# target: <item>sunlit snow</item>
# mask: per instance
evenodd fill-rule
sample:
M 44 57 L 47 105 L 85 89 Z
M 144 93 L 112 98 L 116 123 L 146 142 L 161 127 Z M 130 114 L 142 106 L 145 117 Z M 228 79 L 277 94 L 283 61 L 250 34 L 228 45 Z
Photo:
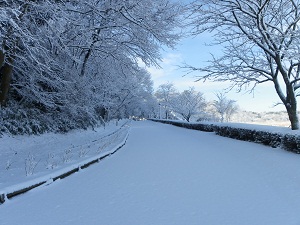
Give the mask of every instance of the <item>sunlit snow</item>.
M 300 162 L 299 155 L 287 152 L 279 148 L 275 149 L 257 144 L 230 139 L 218 136 L 213 133 L 208 133 L 180 128 L 169 125 L 146 121 L 132 123 L 127 143 L 118 153 L 98 163 L 67 178 L 36 189 L 12 199 L 0 206 L 1 225 L 21 224 L 26 225 L 70 224 L 75 225 L 90 224 L 128 225 L 223 225 L 292 225 L 300 224 Z

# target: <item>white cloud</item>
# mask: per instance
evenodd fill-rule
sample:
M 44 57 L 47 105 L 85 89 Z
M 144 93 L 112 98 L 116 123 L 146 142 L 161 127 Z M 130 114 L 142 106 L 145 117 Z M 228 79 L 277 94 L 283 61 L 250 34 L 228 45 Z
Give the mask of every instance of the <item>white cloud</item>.
M 147 68 L 147 70 L 151 75 L 154 82 L 159 79 L 163 77 L 164 77 L 165 73 L 165 71 L 159 68 L 152 67 L 148 67 L 150 68 Z
M 162 60 L 162 64 L 166 66 L 168 65 L 172 67 L 173 66 L 175 66 L 181 63 L 182 62 L 182 58 L 181 54 L 168 53 Z
M 181 71 L 178 70 L 178 65 L 182 64 L 182 59 L 181 54 L 170 53 L 166 53 L 162 60 L 160 64 L 161 68 L 154 67 L 154 66 L 146 68 L 151 75 L 154 82 L 154 84 L 155 88 L 164 83 L 170 82 L 173 83 L 177 80 L 179 81 L 182 76 Z

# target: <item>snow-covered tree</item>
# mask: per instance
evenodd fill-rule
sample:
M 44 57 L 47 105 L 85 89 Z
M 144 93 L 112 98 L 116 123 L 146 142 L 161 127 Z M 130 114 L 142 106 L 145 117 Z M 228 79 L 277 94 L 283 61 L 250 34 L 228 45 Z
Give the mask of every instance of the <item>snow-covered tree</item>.
M 50 69 L 51 60 L 49 57 L 47 46 L 51 42 L 49 38 L 53 32 L 49 32 L 47 24 L 51 21 L 54 16 L 55 4 L 52 0 L 40 1 L 9 0 L 1 2 L 0 23 L 0 40 L 1 44 L 0 53 L 1 80 L 0 97 L 0 102 L 3 107 L 8 99 L 8 92 L 12 82 L 15 87 L 19 88 L 23 84 L 14 81 L 18 79 L 12 75 L 15 74 L 27 77 L 31 79 L 36 76 L 44 77 L 46 73 L 50 73 Z M 25 87 L 29 89 L 33 87 Z
M 174 32 L 174 28 L 179 25 L 179 16 L 181 13 L 181 6 L 168 0 L 157 1 L 147 0 L 113 1 L 107 0 L 101 1 L 86 0 L 82 1 L 74 1 L 77 3 L 68 4 L 67 10 L 74 17 L 70 19 L 70 28 L 68 32 L 72 34 L 72 41 L 67 44 L 79 53 L 81 75 L 85 74 L 87 65 L 89 67 L 90 57 L 100 56 L 103 58 L 110 56 L 115 58 L 115 60 L 122 60 L 122 56 L 125 55 L 136 62 L 141 59 L 146 65 L 157 64 L 160 57 L 159 49 L 161 44 L 171 47 L 174 45 L 179 37 L 178 32 Z
M 234 86 L 240 91 L 242 87 L 252 85 L 253 89 L 256 85 L 266 82 L 272 82 L 276 92 L 287 111 L 291 124 L 292 130 L 299 129 L 299 120 L 297 112 L 297 102 L 296 98 L 298 94 L 300 78 L 300 50 L 299 46 L 300 40 L 300 31 L 299 27 L 300 13 L 300 1 L 296 0 L 229 0 L 225 1 L 221 0 L 197 0 L 191 4 L 190 8 L 192 12 L 190 20 L 193 27 L 193 34 L 196 35 L 206 32 L 213 32 L 215 39 L 214 44 L 219 44 L 224 46 L 223 56 L 217 57 L 213 57 L 209 66 L 203 68 L 189 67 L 192 71 L 202 71 L 199 80 L 208 79 L 219 81 L 231 81 Z
M 203 93 L 197 91 L 192 87 L 179 93 L 172 101 L 171 106 L 172 104 L 172 110 L 177 113 L 181 115 L 187 122 L 189 122 L 192 116 L 199 114 L 205 110 L 206 102 Z
M 149 74 L 138 66 L 138 61 L 142 60 L 146 65 L 155 65 L 159 63 L 161 44 L 172 48 L 180 37 L 178 28 L 182 8 L 179 4 L 169 0 L 143 0 L 117 1 L 105 0 L 101 1 L 87 0 L 58 1 L 54 0 L 8 0 L 0 2 L 0 41 L 3 46 L 0 50 L 0 59 L 1 75 L 0 98 L 3 125 L 10 130 L 17 130 L 21 127 L 31 133 L 41 132 L 49 129 L 65 131 L 76 128 L 83 128 L 97 124 L 98 120 L 131 116 L 132 114 L 146 115 L 151 111 L 148 102 L 153 105 L 152 84 Z M 34 125 L 36 131 L 30 131 Z
M 225 119 L 228 122 L 233 114 L 237 112 L 238 108 L 237 104 L 236 106 L 236 101 L 232 100 L 227 98 L 225 94 L 221 92 L 220 92 L 216 94 L 217 100 L 214 101 L 213 104 L 217 112 L 220 116 L 221 123 L 222 121 L 223 123 Z
M 172 108 L 172 103 L 173 105 L 174 99 L 178 96 L 178 92 L 173 83 L 167 83 L 159 86 L 155 94 L 156 98 L 158 99 L 159 105 L 159 112 L 160 118 L 162 118 L 169 119 Z

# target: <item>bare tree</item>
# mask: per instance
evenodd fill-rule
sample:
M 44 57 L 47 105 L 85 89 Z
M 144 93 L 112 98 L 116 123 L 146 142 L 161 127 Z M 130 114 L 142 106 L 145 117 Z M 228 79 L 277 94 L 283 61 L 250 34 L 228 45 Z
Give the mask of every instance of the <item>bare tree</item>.
M 200 71 L 205 72 L 199 76 L 199 80 L 210 79 L 216 81 L 232 81 L 232 87 L 237 87 L 239 92 L 243 86 L 251 86 L 253 89 L 258 84 L 266 82 L 272 82 L 277 93 L 288 114 L 292 130 L 299 129 L 299 120 L 297 112 L 297 102 L 298 90 L 300 86 L 300 50 L 299 46 L 300 42 L 300 31 L 299 27 L 300 13 L 300 0 L 295 0 L 196 0 L 191 6 L 191 17 L 194 36 L 206 32 L 213 32 L 215 39 L 215 44 L 222 44 L 224 48 L 222 57 L 215 57 L 210 61 L 210 65 L 202 68 L 198 68 L 190 66 L 184 66 L 191 71 Z
M 228 122 L 233 114 L 237 111 L 238 108 L 236 104 L 236 101 L 226 98 L 226 96 L 224 93 L 220 92 L 216 94 L 217 100 L 214 101 L 213 104 L 216 110 L 220 116 L 221 118 L 221 122 L 224 122 L 224 118 Z

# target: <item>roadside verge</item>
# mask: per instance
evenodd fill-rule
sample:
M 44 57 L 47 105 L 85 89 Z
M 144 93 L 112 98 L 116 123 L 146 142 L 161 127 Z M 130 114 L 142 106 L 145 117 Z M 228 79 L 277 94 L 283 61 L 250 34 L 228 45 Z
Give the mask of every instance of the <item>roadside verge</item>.
M 253 125 L 241 124 L 237 124 L 235 123 L 231 125 L 230 123 L 223 124 L 221 123 L 190 123 L 182 121 L 166 120 L 151 119 L 152 121 L 157 122 L 174 125 L 175 126 L 207 132 L 213 132 L 220 136 L 227 137 L 235 139 L 263 144 L 274 148 L 279 147 L 283 148 L 285 150 L 298 154 L 300 154 L 300 134 L 298 131 L 286 130 L 281 130 L 282 128 L 277 127 Z
M 111 149 L 97 155 L 89 158 L 80 162 L 64 168 L 55 172 L 46 175 L 29 181 L 8 187 L 4 188 L 5 189 L 0 190 L 0 205 L 12 198 L 25 193 L 33 189 L 44 185 L 48 185 L 58 180 L 63 179 L 73 174 L 94 164 L 99 162 L 104 159 L 114 154 L 123 147 L 126 143 L 129 135 L 129 130 L 123 139 L 116 146 Z

